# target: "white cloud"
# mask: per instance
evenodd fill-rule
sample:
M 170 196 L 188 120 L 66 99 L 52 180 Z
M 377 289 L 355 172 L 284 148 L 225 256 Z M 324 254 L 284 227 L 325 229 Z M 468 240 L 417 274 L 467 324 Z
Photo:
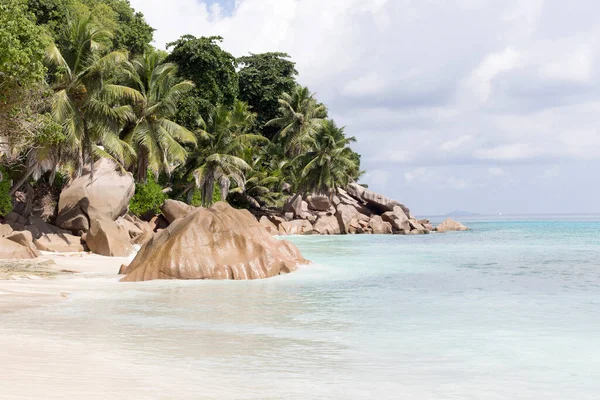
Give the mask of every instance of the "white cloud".
M 440 151 L 441 150 L 445 152 L 450 152 L 456 150 L 460 148 L 464 145 L 472 141 L 473 138 L 469 135 L 464 135 L 462 136 L 461 136 L 456 139 L 444 142 L 440 147 Z
M 497 146 L 491 148 L 479 149 L 474 152 L 474 157 L 481 160 L 508 161 L 522 160 L 538 155 L 528 144 L 518 143 L 514 144 Z
M 447 185 L 454 189 L 461 190 L 465 189 L 469 186 L 467 182 L 465 180 L 454 177 L 449 177 L 446 181 Z
M 409 172 L 404 173 L 404 177 L 407 182 L 425 182 L 429 181 L 434 177 L 433 173 L 426 168 L 422 167 Z
M 501 168 L 496 167 L 492 167 L 488 169 L 488 173 L 493 176 L 503 176 L 505 175 L 505 171 Z
M 234 10 L 228 14 L 222 7 L 208 6 L 202 0 L 131 0 L 132 5 L 145 14 L 151 25 L 157 28 L 156 43 L 160 47 L 184 34 L 224 36 L 223 47 L 238 57 L 249 52 L 286 51 L 297 63 L 300 82 L 310 87 L 329 108 L 339 125 L 359 140 L 353 148 L 363 155 L 363 168 L 378 172 L 370 177 L 374 186 L 387 184 L 388 196 L 404 195 L 403 186 L 388 184 L 393 176 L 403 176 L 407 164 L 412 184 L 418 180 L 414 170 L 445 166 L 444 176 L 459 177 L 448 183 L 439 175 L 423 183 L 428 189 L 451 185 L 474 191 L 477 173 L 490 177 L 489 169 L 519 162 L 520 169 L 511 169 L 511 178 L 523 173 L 538 177 L 544 167 L 536 164 L 552 159 L 570 162 L 599 160 L 600 70 L 598 41 L 600 30 L 597 20 L 600 4 L 594 0 L 580 0 L 565 7 L 561 0 L 456 0 L 443 2 L 399 0 L 236 0 Z M 528 190 L 527 179 L 522 179 L 511 192 L 497 195 L 498 201 Z M 481 165 L 479 172 L 460 173 L 461 165 Z M 589 180 L 596 179 L 589 168 Z
M 367 94 L 376 94 L 380 92 L 384 89 L 385 85 L 385 81 L 376 73 L 371 73 L 351 81 L 342 89 L 342 94 L 349 96 L 361 96 Z
M 522 57 L 515 49 L 508 47 L 501 52 L 489 54 L 473 72 L 466 81 L 465 85 L 478 99 L 482 103 L 486 102 L 492 94 L 492 82 L 495 77 L 500 74 L 518 67 Z

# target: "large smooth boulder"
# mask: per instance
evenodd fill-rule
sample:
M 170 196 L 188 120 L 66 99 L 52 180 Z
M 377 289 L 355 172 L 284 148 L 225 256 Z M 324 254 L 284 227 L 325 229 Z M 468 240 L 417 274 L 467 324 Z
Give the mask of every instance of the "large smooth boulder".
M 396 201 L 366 188 L 355 183 L 350 183 L 346 189 L 347 193 L 354 198 L 367 204 L 368 207 L 380 213 L 386 213 L 384 212 L 394 211 L 394 207 L 398 206 L 401 207 L 405 214 L 410 218 L 410 210 L 402 204 Z
M 350 225 L 352 221 L 364 220 L 368 221 L 369 217 L 360 213 L 354 206 L 343 204 L 341 203 L 337 205 L 336 210 L 335 217 L 337 218 L 341 233 L 346 234 L 350 232 Z
M 33 237 L 30 231 L 20 231 L 18 232 L 14 232 L 4 238 L 11 241 L 12 241 L 26 247 L 37 257 L 42 255 L 33 242 Z
M 340 234 L 341 232 L 340 226 L 338 220 L 335 216 L 331 215 L 321 215 L 314 225 L 314 232 L 319 234 L 326 235 Z
M 134 251 L 133 247 L 130 243 L 130 235 L 126 228 L 111 220 L 97 220 L 93 221 L 89 230 L 86 236 L 86 243 L 89 249 L 94 253 L 105 256 L 112 257 L 127 257 Z
M 0 259 L 33 259 L 37 257 L 37 254 L 31 249 L 27 246 L 24 246 L 14 241 L 10 240 L 6 238 L 0 238 Z
M 84 171 L 83 175 L 73 181 L 64 189 L 60 195 L 56 225 L 61 228 L 74 232 L 87 232 L 90 227 L 90 222 L 98 219 L 115 220 L 126 213 L 129 202 L 136 190 L 132 173 L 122 172 L 114 161 L 103 158 L 94 163 L 94 176 L 92 181 L 90 171 Z
M 303 211 L 307 211 L 302 209 L 303 207 L 303 203 L 305 203 L 300 195 L 299 195 L 292 197 L 288 203 L 284 206 L 284 212 L 292 212 L 294 217 L 299 217 L 302 213 Z
M 270 221 L 268 217 L 263 215 L 260 219 L 259 222 L 263 228 L 265 228 L 269 234 L 273 235 L 277 235 L 279 233 L 277 227 L 274 223 Z
M 162 213 L 166 220 L 171 223 L 177 219 L 182 218 L 186 216 L 192 212 L 196 211 L 198 208 L 177 200 L 167 199 L 160 208 L 161 208 Z
M 13 228 L 10 225 L 6 224 L 0 224 L 0 237 L 3 237 L 9 235 L 13 232 Z
M 329 197 L 321 195 L 311 195 L 306 198 L 306 202 L 309 210 L 318 211 L 328 211 L 332 208 L 332 204 L 330 200 Z
M 349 205 L 354 207 L 360 213 L 369 217 L 373 214 L 373 211 L 366 207 L 362 201 L 359 201 L 348 194 L 349 193 L 339 187 L 337 190 L 337 196 L 334 197 L 334 203 L 337 198 L 338 203 Z M 336 206 L 337 208 L 337 203 Z
M 384 221 L 381 216 L 374 216 L 369 222 L 369 226 L 371 229 L 373 234 L 391 234 L 392 232 L 392 227 L 391 223 Z
M 84 247 L 81 242 L 81 238 L 70 234 L 46 234 L 34 240 L 34 244 L 39 250 L 53 252 L 80 252 L 84 251 Z
M 393 231 L 397 232 L 401 232 L 408 233 L 411 229 L 408 216 L 405 214 L 403 209 L 399 206 L 395 206 L 392 211 L 385 212 L 382 216 L 382 220 L 391 224 Z
M 305 220 L 294 220 L 292 221 L 287 221 L 280 224 L 278 228 L 279 235 L 302 235 L 309 234 L 313 233 L 313 226 L 309 221 Z
M 465 231 L 469 229 L 461 223 L 456 221 L 451 218 L 448 218 L 443 222 L 436 227 L 436 231 L 438 232 L 459 231 Z
M 132 221 L 129 219 L 124 217 L 120 217 L 115 221 L 118 226 L 122 228 L 127 232 L 130 239 L 132 239 L 142 234 L 143 233 L 143 229 L 142 229 Z M 149 224 L 147 229 L 151 229 Z
M 293 271 L 300 264 L 307 262 L 292 243 L 274 238 L 261 225 L 247 210 L 236 210 L 226 203 L 218 202 L 211 207 L 198 209 L 184 218 L 178 219 L 165 230 L 158 233 L 144 245 L 130 265 L 121 269 L 121 273 L 128 274 L 121 281 L 130 282 L 163 279 L 253 279 L 266 278 Z

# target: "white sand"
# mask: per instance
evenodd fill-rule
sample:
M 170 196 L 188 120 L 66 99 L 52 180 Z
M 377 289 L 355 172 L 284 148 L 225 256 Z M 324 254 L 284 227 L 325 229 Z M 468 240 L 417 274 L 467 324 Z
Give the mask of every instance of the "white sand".
M 106 278 L 113 278 L 118 279 L 118 272 L 122 264 L 129 264 L 135 255 L 134 253 L 129 257 L 106 257 L 89 253 L 62 253 L 42 252 L 43 256 L 33 260 L 0 260 L 0 314 L 26 308 L 42 306 L 51 302 L 65 300 L 79 286 L 75 283 L 81 279 Z

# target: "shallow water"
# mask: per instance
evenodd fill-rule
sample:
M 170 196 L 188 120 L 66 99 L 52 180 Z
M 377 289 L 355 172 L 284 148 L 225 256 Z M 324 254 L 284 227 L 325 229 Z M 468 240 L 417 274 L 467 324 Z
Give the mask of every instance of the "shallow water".
M 597 399 L 600 388 L 600 220 L 596 217 L 508 218 L 504 221 L 481 218 L 464 219 L 473 230 L 469 232 L 414 236 L 292 237 L 305 256 L 315 262 L 289 275 L 262 281 L 234 282 L 152 282 L 122 285 L 114 278 L 87 276 L 54 281 L 10 282 L 21 290 L 71 293 L 66 300 L 0 315 L 0 398 L 236 399 Z

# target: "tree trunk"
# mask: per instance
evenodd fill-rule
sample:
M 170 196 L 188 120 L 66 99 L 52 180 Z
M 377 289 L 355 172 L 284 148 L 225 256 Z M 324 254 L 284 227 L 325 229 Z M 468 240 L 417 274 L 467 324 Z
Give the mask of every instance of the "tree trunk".
M 28 180 L 32 173 L 33 173 L 34 169 L 33 167 L 29 167 L 26 172 L 24 176 L 16 183 L 12 186 L 9 192 L 9 196 L 13 196 L 24 183 Z
M 147 181 L 148 158 L 148 157 L 146 149 L 142 148 L 139 155 L 138 156 L 138 162 L 136 174 L 137 182 L 144 183 L 148 182 Z

